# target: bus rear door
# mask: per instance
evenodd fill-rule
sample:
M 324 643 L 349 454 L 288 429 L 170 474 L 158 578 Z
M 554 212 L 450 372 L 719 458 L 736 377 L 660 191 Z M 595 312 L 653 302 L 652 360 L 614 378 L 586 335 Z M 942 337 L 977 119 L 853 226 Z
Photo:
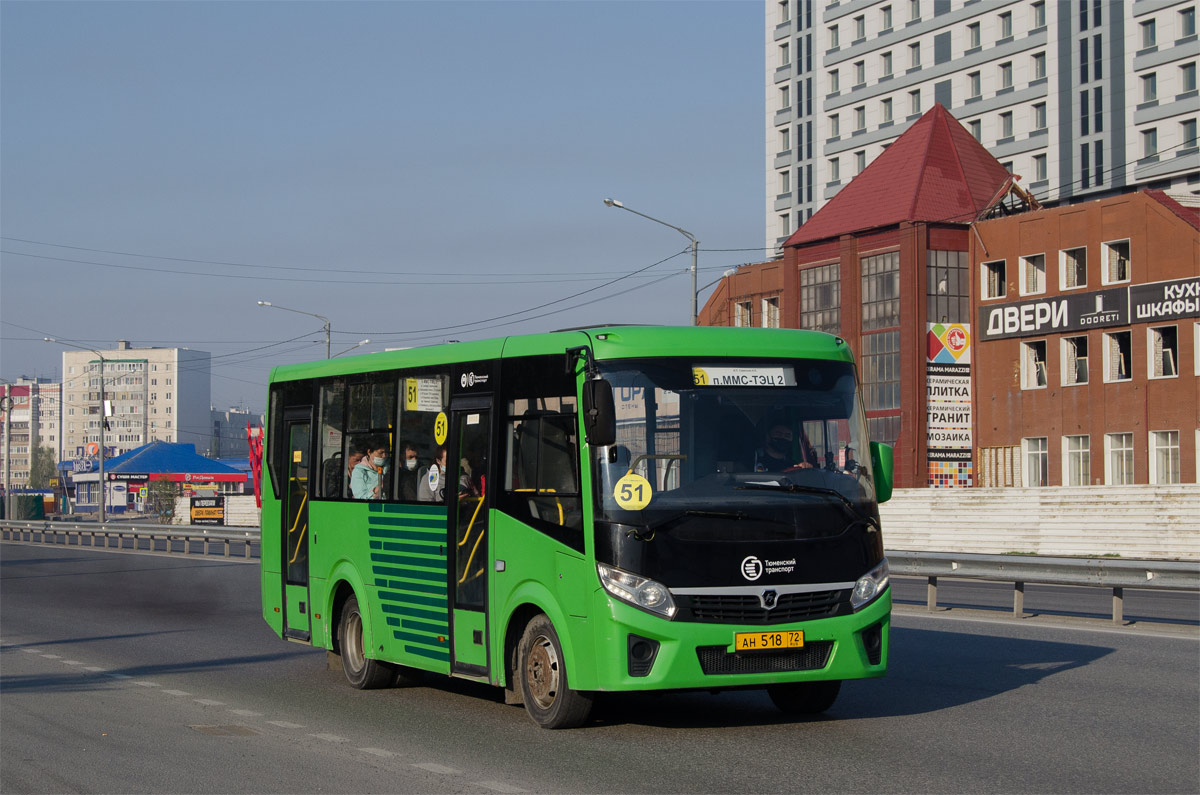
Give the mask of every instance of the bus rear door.
M 287 485 L 283 491 L 284 505 L 280 513 L 283 523 L 281 528 L 283 560 L 283 600 L 285 617 L 284 636 L 296 640 L 311 641 L 311 632 L 308 585 L 309 581 L 309 545 L 308 504 L 312 482 L 310 462 L 311 448 L 311 409 L 289 409 L 285 415 Z
M 452 671 L 470 676 L 486 677 L 489 669 L 487 647 L 487 597 L 489 548 L 488 529 L 493 487 L 491 475 L 491 398 L 484 396 L 454 399 L 451 405 L 451 431 L 448 447 L 449 478 L 445 489 L 451 538 L 449 567 L 452 617 Z

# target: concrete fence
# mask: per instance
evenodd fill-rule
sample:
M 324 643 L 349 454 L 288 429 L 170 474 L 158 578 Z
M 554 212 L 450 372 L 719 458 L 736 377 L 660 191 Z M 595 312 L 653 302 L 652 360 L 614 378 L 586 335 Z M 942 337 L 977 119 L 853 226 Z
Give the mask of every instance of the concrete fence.
M 885 546 L 890 550 L 990 554 L 1016 553 L 1044 556 L 1106 557 L 1170 560 L 1200 560 L 1200 485 L 1057 488 L 987 489 L 916 489 L 896 491 L 891 500 L 880 507 Z

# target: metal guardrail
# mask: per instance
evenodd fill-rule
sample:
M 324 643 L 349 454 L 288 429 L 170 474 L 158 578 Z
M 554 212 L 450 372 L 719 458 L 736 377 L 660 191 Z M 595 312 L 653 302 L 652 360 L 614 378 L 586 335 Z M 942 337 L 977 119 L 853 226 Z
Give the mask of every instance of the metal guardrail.
M 927 577 L 927 610 L 936 610 L 938 577 L 1013 582 L 1013 617 L 1024 617 L 1024 591 L 1026 583 L 1112 588 L 1112 617 L 1114 624 L 1123 622 L 1124 588 L 1191 591 L 1200 591 L 1200 562 L 1135 560 L 1103 558 L 1073 558 L 921 552 L 888 552 L 889 569 L 892 575 Z
M 1024 590 L 1027 583 L 1108 588 L 1113 590 L 1113 623 L 1123 622 L 1124 588 L 1189 591 L 1200 591 L 1200 562 L 1137 560 L 1105 558 L 1078 558 L 887 551 L 891 574 L 927 578 L 927 610 L 936 610 L 938 578 L 983 580 L 1013 583 L 1013 617 L 1024 617 Z M 91 547 L 116 548 L 172 554 L 214 554 L 213 546 L 228 559 L 237 545 L 245 561 L 253 558 L 259 547 L 259 528 L 227 528 L 184 525 L 74 521 L 28 521 L 0 520 L 3 540 Z
M 233 559 L 235 549 L 241 553 L 238 558 L 250 561 L 258 550 L 260 535 L 259 528 L 231 528 L 190 525 L 166 525 L 137 522 L 118 523 L 114 522 L 40 520 L 34 521 L 0 520 L 0 538 L 7 541 L 138 551 L 163 554 L 204 555 L 218 554 Z

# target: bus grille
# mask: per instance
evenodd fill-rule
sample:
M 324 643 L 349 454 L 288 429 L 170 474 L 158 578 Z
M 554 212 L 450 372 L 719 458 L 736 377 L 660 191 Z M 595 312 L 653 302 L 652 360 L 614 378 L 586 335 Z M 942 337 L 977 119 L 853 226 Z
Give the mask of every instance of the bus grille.
M 767 610 L 762 607 L 757 596 L 744 595 L 693 594 L 680 599 L 681 612 L 676 620 L 711 623 L 747 624 L 768 625 L 830 617 L 838 614 L 840 605 L 848 603 L 849 592 L 845 589 L 780 595 L 775 609 Z
M 697 647 L 697 654 L 704 675 L 772 673 L 817 670 L 826 666 L 834 641 L 815 641 L 807 644 L 802 649 L 743 653 L 728 653 L 725 646 Z

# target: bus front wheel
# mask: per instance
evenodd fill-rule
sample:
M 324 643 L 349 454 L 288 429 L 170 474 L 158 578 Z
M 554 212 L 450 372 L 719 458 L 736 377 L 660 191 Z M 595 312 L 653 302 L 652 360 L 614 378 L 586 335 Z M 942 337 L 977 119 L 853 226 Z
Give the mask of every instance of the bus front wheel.
M 531 718 L 542 728 L 554 729 L 578 727 L 586 721 L 591 711 L 593 700 L 591 696 L 571 689 L 568 684 L 564 657 L 559 639 L 551 621 L 543 614 L 539 614 L 529 622 L 520 641 L 517 661 L 524 704 Z
M 375 689 L 389 686 L 396 678 L 396 671 L 389 664 L 367 657 L 364 644 L 362 615 L 356 597 L 352 596 L 344 604 L 339 625 L 339 645 L 343 670 L 350 684 L 357 689 Z
M 768 686 L 767 693 L 772 701 L 781 711 L 791 714 L 816 714 L 824 712 L 832 706 L 840 691 L 841 680 L 785 683 Z

